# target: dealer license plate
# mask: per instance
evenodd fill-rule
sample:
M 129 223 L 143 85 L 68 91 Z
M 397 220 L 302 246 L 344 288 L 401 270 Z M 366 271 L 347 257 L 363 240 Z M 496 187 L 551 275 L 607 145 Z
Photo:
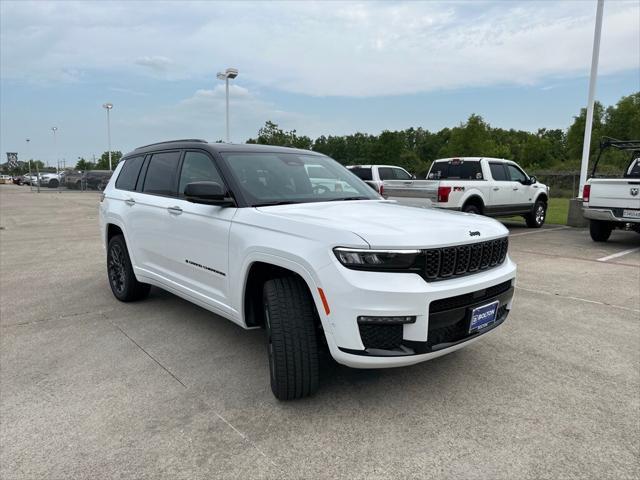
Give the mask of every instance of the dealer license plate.
M 469 331 L 471 333 L 482 329 L 490 325 L 495 322 L 499 305 L 499 301 L 496 301 L 489 304 L 477 307 L 472 310 Z

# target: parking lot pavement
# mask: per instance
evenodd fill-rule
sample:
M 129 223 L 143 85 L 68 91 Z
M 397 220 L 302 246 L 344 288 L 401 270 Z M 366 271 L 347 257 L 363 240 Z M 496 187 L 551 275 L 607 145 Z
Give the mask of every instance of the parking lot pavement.
M 156 288 L 147 300 L 133 304 L 118 303 L 109 292 L 97 226 L 97 193 L 29 193 L 29 188 L 0 185 L 0 477 L 4 479 L 113 478 L 491 478 L 638 478 L 640 471 L 640 253 L 640 235 L 615 231 L 607 244 L 593 244 L 586 230 L 550 226 L 533 231 L 511 222 L 510 252 L 519 267 L 515 306 L 506 324 L 480 341 L 453 354 L 409 368 L 366 371 L 348 369 L 324 359 L 319 393 L 313 398 L 283 404 L 274 399 L 269 389 L 265 340 L 262 330 L 245 331 L 225 320 Z

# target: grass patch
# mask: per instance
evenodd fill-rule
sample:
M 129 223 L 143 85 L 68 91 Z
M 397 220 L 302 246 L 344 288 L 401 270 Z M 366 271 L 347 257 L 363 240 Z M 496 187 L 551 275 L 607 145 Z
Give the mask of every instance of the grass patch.
M 544 222 L 551 224 L 557 224 L 566 225 L 569 207 L 570 199 L 568 198 L 551 198 L 549 202 L 547 213 L 546 221 Z

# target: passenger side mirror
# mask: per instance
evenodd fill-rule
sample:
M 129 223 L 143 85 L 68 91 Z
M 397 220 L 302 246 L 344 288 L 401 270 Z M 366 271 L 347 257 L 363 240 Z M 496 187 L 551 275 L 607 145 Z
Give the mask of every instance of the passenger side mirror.
M 537 183 L 537 178 L 535 176 L 531 176 L 529 179 L 529 185 L 533 185 L 533 184 Z
M 415 180 L 416 179 L 416 175 L 415 174 L 410 177 Z
M 232 198 L 227 197 L 224 189 L 218 182 L 203 181 L 189 183 L 187 184 L 184 190 L 185 199 L 190 202 L 202 204 L 222 206 L 230 206 L 235 204 Z

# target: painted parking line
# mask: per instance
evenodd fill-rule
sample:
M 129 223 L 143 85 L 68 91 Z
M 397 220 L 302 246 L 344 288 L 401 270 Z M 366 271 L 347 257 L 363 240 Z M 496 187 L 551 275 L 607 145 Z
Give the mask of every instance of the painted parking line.
M 515 289 L 538 294 L 551 296 L 558 297 L 570 300 L 579 301 L 592 304 L 596 304 L 606 306 L 612 308 L 633 312 L 640 313 L 640 309 L 637 309 L 608 303 L 589 299 L 556 293 L 543 290 L 535 289 L 531 289 L 523 287 L 516 285 Z
M 560 230 L 572 228 L 568 226 L 560 226 L 558 227 L 542 229 L 538 229 L 530 231 L 513 234 L 508 235 L 511 237 L 514 237 L 533 234 L 542 233 Z
M 626 250 L 610 255 L 597 259 L 597 261 L 602 262 L 606 262 L 613 259 L 618 258 L 637 251 L 640 251 L 640 247 L 630 249 Z

